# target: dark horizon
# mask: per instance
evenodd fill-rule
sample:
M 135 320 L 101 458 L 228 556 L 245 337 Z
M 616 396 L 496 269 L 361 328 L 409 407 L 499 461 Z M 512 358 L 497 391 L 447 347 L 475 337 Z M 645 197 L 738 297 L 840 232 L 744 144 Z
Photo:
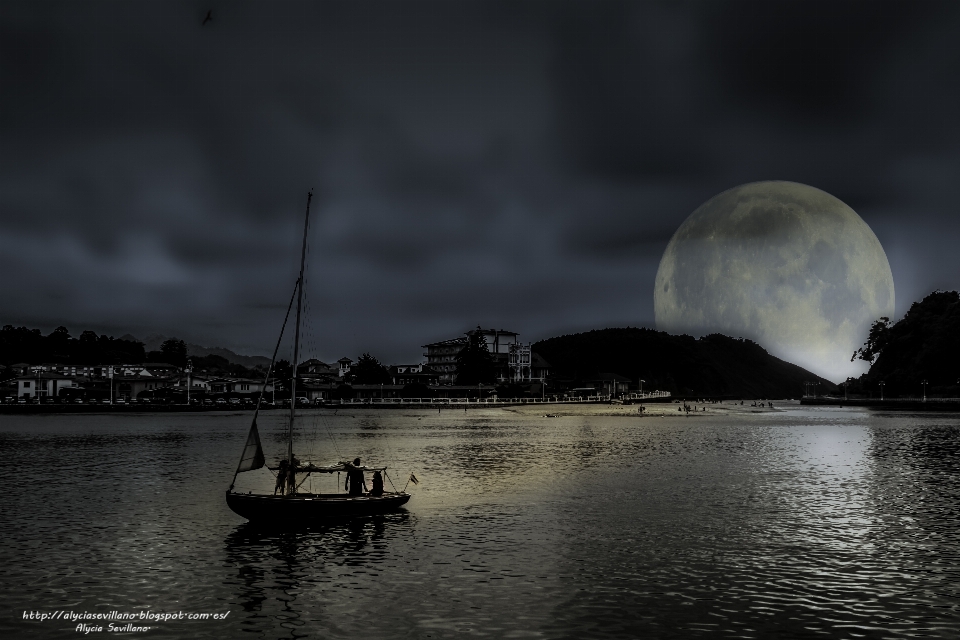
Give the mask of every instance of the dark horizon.
M 368 351 L 389 362 L 420 360 L 419 345 L 458 335 L 478 324 L 517 331 L 524 342 L 604 327 L 654 326 L 652 286 L 663 248 L 682 221 L 709 197 L 741 183 L 772 179 L 798 181 L 825 190 L 851 206 L 873 229 L 888 254 L 896 286 L 897 318 L 933 289 L 956 289 L 960 267 L 954 248 L 960 162 L 960 7 L 953 3 L 855 2 L 711 3 L 283 3 L 8 3 L 0 6 L 0 135 L 0 242 L 4 277 L 0 290 L 0 324 L 145 337 L 155 332 L 246 354 L 270 354 L 295 277 L 307 189 L 315 188 L 304 356 L 328 360 Z

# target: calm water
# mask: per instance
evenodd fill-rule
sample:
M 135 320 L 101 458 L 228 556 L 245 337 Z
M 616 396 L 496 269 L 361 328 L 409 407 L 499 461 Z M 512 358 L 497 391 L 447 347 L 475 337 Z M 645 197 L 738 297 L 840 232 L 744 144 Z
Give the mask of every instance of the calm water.
M 330 464 L 341 456 L 388 464 L 396 484 L 414 471 L 421 480 L 405 513 L 309 530 L 272 531 L 251 527 L 227 509 L 223 496 L 247 433 L 247 415 L 0 416 L 0 444 L 4 453 L 0 600 L 3 637 L 78 637 L 74 622 L 22 620 L 23 610 L 231 612 L 224 621 L 172 621 L 133 637 L 174 638 L 371 638 L 526 637 L 553 638 L 827 637 L 960 637 L 960 419 L 951 415 L 880 414 L 848 409 L 793 409 L 776 413 L 681 417 L 571 416 L 551 418 L 502 410 L 452 411 L 316 412 L 307 416 L 298 434 L 316 445 L 302 448 L 301 459 Z M 263 417 L 261 431 L 268 454 L 281 452 L 282 416 Z M 243 473 L 237 488 L 255 488 L 273 481 L 264 472 Z M 331 478 L 312 488 L 334 490 Z

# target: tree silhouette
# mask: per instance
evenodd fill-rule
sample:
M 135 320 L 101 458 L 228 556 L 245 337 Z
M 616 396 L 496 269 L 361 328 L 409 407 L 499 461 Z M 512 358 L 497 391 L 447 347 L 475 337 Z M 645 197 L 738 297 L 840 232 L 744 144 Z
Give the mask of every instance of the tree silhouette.
M 355 384 L 390 384 L 391 378 L 388 370 L 377 359 L 368 353 L 363 353 L 359 358 L 357 362 L 351 366 L 351 373 Z
M 851 359 L 851 363 L 858 358 L 872 364 L 890 340 L 891 336 L 890 330 L 893 325 L 888 317 L 882 317 L 871 326 L 867 340 L 862 347 L 855 351 Z
M 476 330 L 468 333 L 468 341 L 466 345 L 458 354 L 456 358 L 456 381 L 457 385 L 492 384 L 496 376 L 494 359 L 488 348 L 481 329 L 478 325 Z
M 160 348 L 160 351 L 165 362 L 181 367 L 186 366 L 187 356 L 187 349 L 184 341 L 175 338 L 171 338 L 163 342 Z
M 279 388 L 288 388 L 293 373 L 293 369 L 291 363 L 283 358 L 274 363 L 272 375 L 276 383 L 279 383 Z

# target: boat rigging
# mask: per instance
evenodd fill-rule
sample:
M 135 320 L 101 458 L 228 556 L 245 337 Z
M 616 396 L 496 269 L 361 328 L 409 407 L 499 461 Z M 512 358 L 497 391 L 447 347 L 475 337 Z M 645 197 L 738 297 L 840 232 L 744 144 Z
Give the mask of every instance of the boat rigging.
M 301 255 L 300 270 L 268 370 L 258 398 L 247 440 L 232 482 L 226 492 L 226 502 L 235 513 L 252 521 L 312 521 L 335 517 L 367 515 L 390 512 L 398 509 L 410 499 L 410 495 L 404 491 L 351 494 L 317 494 L 299 491 L 300 487 L 311 474 L 386 472 L 387 467 L 368 467 L 344 461 L 329 466 L 301 465 L 293 453 L 293 429 L 296 418 L 296 387 L 303 299 L 303 287 L 312 195 L 310 191 L 307 199 Z M 234 488 L 237 476 L 241 473 L 260 469 L 266 465 L 257 425 L 257 419 L 268 380 L 272 372 L 284 331 L 295 299 L 297 303 L 296 311 L 289 423 L 288 421 L 286 459 L 276 466 L 267 468 L 278 473 L 277 488 L 272 494 L 237 493 Z M 298 483 L 298 474 L 303 477 Z

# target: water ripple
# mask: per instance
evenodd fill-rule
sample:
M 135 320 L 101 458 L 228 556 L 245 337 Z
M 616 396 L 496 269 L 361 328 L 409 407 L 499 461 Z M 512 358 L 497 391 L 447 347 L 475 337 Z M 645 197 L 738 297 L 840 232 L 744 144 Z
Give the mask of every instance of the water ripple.
M 6 487 L 0 558 L 5 570 L 0 594 L 7 606 L 0 628 L 9 637 L 76 637 L 72 624 L 23 621 L 23 609 L 232 611 L 227 621 L 164 623 L 151 637 L 580 638 L 770 638 L 954 638 L 960 634 L 960 421 L 949 415 L 788 409 L 761 415 L 722 415 L 691 420 L 568 415 L 551 419 L 512 411 L 312 413 L 297 432 L 318 444 L 299 448 L 304 458 L 328 463 L 342 452 L 389 465 L 394 481 L 414 470 L 422 481 L 405 513 L 308 528 L 263 528 L 244 523 L 224 506 L 223 495 L 245 435 L 247 416 L 10 416 L 0 427 L 0 445 L 10 461 L 0 472 Z M 265 415 L 260 426 L 269 457 L 282 454 L 283 416 Z M 269 486 L 270 476 L 253 472 L 238 479 L 249 488 Z

